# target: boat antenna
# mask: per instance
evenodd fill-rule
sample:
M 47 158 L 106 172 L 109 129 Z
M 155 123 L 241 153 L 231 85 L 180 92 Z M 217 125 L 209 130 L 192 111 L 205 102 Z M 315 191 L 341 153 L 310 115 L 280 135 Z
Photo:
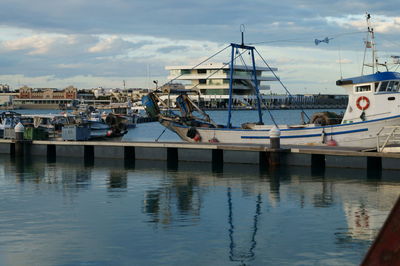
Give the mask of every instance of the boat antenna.
M 245 25 L 243 24 L 240 25 L 241 39 L 241 45 L 244 46 L 244 39 Z
M 340 75 L 340 79 L 343 79 L 342 64 L 341 51 L 340 42 L 338 48 L 339 61 Z
M 364 73 L 364 67 L 371 67 L 372 69 L 372 74 L 375 73 L 375 70 L 378 71 L 377 67 L 379 66 L 377 56 L 376 47 L 374 39 L 375 39 L 374 34 L 374 30 L 371 25 L 370 21 L 371 17 L 369 13 L 366 13 L 367 31 L 367 36 L 365 41 L 365 45 L 363 62 L 361 74 L 362 76 Z M 367 49 L 372 49 L 371 51 L 372 53 L 371 64 L 369 64 L 365 62 Z

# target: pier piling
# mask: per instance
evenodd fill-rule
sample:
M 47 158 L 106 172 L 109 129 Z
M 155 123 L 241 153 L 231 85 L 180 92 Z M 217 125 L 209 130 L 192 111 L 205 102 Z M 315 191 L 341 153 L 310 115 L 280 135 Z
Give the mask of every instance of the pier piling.
M 15 147 L 14 145 L 15 151 L 15 156 L 23 156 L 24 152 L 24 126 L 19 122 L 15 127 L 14 129 L 15 133 Z
M 224 164 L 223 155 L 223 150 L 219 149 L 215 149 L 213 150 L 212 151 L 212 171 L 218 173 L 224 172 L 223 171 L 223 162 Z
M 84 162 L 85 166 L 93 166 L 94 164 L 94 146 L 90 145 L 85 145 L 84 148 Z
M 274 150 L 274 151 L 269 152 L 268 157 L 268 163 L 269 167 L 275 167 L 280 165 L 280 151 L 279 153 L 280 147 L 280 136 L 281 134 L 279 128 L 276 126 L 274 126 L 270 131 L 270 148 Z

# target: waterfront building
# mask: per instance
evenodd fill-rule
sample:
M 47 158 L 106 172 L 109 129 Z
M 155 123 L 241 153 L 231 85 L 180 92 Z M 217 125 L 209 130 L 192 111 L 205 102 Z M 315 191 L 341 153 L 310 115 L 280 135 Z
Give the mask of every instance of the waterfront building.
M 20 88 L 18 93 L 13 100 L 13 105 L 17 108 L 25 108 L 29 109 L 33 108 L 50 109 L 55 109 L 63 105 L 69 105 L 73 103 L 73 101 L 78 99 L 78 91 L 76 87 L 70 86 L 62 90 L 60 90 L 53 88 L 33 88 L 26 86 Z
M 202 101 L 203 99 L 206 103 L 208 101 L 217 100 L 226 102 L 229 97 L 230 65 L 221 63 L 211 63 L 198 66 L 194 68 L 193 66 L 167 66 L 165 67 L 169 72 L 168 80 L 172 80 L 175 82 L 182 82 L 185 89 L 199 90 Z M 245 65 L 235 65 L 234 67 L 232 88 L 234 97 L 240 101 L 244 99 L 252 98 L 254 94 L 254 89 L 255 85 L 252 76 L 252 68 Z M 261 93 L 265 93 L 266 91 L 270 90 L 270 86 L 265 82 L 277 81 L 277 79 L 270 71 L 277 71 L 277 68 L 260 67 L 256 67 L 257 84 Z M 269 73 L 269 75 L 264 75 L 265 71 Z
M 79 90 L 72 86 L 70 86 L 62 90 L 53 88 L 32 88 L 25 86 L 20 88 L 18 92 L 13 99 L 13 104 L 14 108 L 19 109 L 67 109 L 72 108 L 78 104 L 79 102 L 92 105 L 106 105 L 110 104 L 110 99 L 96 99 L 91 91 L 83 90 Z

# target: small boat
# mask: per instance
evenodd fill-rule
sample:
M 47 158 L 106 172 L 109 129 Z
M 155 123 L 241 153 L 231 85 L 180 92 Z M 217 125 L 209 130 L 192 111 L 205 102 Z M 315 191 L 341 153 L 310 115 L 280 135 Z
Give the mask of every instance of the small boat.
M 217 124 L 204 112 L 199 108 L 189 95 L 188 91 L 182 90 L 176 99 L 176 103 L 180 110 L 180 115 L 164 103 L 158 95 L 153 92 L 143 97 L 142 101 L 149 116 L 156 117 L 162 125 L 179 135 L 181 139 L 190 142 L 207 143 L 212 142 L 254 144 L 267 144 L 270 137 L 271 129 L 275 127 L 279 128 L 281 144 L 300 145 L 333 145 L 369 148 L 376 147 L 377 135 L 384 126 L 400 126 L 400 114 L 398 106 L 400 105 L 400 73 L 387 71 L 379 72 L 377 61 L 374 56 L 376 54 L 372 28 L 367 15 L 368 31 L 366 48 L 372 48 L 372 64 L 362 64 L 372 67 L 373 74 L 359 76 L 339 80 L 335 83 L 346 90 L 349 98 L 347 107 L 343 116 L 338 114 L 327 112 L 316 113 L 311 117 L 309 122 L 293 125 L 278 125 L 271 116 L 272 124 L 265 126 L 262 116 L 262 102 L 255 73 L 252 75 L 257 101 L 259 121 L 254 123 L 245 123 L 240 126 L 232 126 L 231 122 L 232 102 L 232 72 L 230 76 L 228 118 L 227 125 Z M 255 68 L 254 51 L 258 51 L 252 46 L 244 45 L 242 40 L 242 44 L 231 44 L 231 51 L 230 72 L 234 69 L 234 56 L 242 51 L 249 52 L 252 58 L 253 72 Z M 166 111 L 162 111 L 162 106 L 166 107 Z
M 11 111 L 5 111 L 0 114 L 0 137 L 2 138 L 4 137 L 4 133 L 6 129 L 14 129 L 14 128 L 19 121 L 20 123 L 21 118 L 21 114 Z

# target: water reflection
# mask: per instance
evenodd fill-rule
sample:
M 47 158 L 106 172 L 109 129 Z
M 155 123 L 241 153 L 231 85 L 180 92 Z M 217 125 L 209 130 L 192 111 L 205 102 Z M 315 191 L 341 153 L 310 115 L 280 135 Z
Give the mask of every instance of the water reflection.
M 108 178 L 108 187 L 109 191 L 114 191 L 116 190 L 121 191 L 126 191 L 126 190 L 128 186 L 127 172 L 125 171 L 118 170 L 112 169 L 114 170 L 110 170 Z
M 255 254 L 254 250 L 256 247 L 257 243 L 256 239 L 256 235 L 258 230 L 258 223 L 259 217 L 261 213 L 261 202 L 262 204 L 261 194 L 257 195 L 255 215 L 253 217 L 253 225 L 249 228 L 251 236 L 248 243 L 248 247 L 240 246 L 236 243 L 235 238 L 235 229 L 233 215 L 233 211 L 232 194 L 231 189 L 229 186 L 227 192 L 229 215 L 228 214 L 229 234 L 229 238 L 230 242 L 229 247 L 229 257 L 230 261 L 240 262 L 242 266 L 247 264 L 245 263 L 254 260 Z
M 168 182 L 163 182 L 159 188 L 146 191 L 145 194 L 144 206 L 143 211 L 149 215 L 149 222 L 156 223 L 160 223 L 164 225 L 172 225 L 176 221 L 186 221 L 186 217 L 190 217 L 191 222 L 194 222 L 199 219 L 202 199 L 202 189 L 197 178 L 188 177 L 182 178 L 182 175 L 177 175 L 173 172 L 169 172 L 171 180 Z
M 250 165 L 226 165 L 218 169 L 207 163 L 171 163 L 159 161 L 144 161 L 128 162 L 113 160 L 96 160 L 90 164 L 78 159 L 65 158 L 49 163 L 47 158 L 13 158 L 0 156 L 0 193 L 5 199 L 0 204 L 0 229 L 6 236 L 0 242 L 0 249 L 12 250 L 16 243 L 23 246 L 34 243 L 44 252 L 45 246 L 57 242 L 54 237 L 60 231 L 66 235 L 72 234 L 86 241 L 71 241 L 65 237 L 55 253 L 46 253 L 43 257 L 54 256 L 51 261 L 61 260 L 61 264 L 71 264 L 68 254 L 73 253 L 74 264 L 87 261 L 116 262 L 113 258 L 137 264 L 158 264 L 168 257 L 168 264 L 175 264 L 182 261 L 196 265 L 213 264 L 223 265 L 252 264 L 357 264 L 375 237 L 400 192 L 400 185 L 397 171 L 383 171 L 379 178 L 374 178 L 365 170 L 325 168 L 317 169 L 289 167 L 272 170 Z M 85 247 L 93 245 L 102 254 L 101 258 L 82 253 Z M 20 252 L 13 253 L 5 251 L 8 256 L 23 256 Z M 31 208 L 41 218 L 39 222 L 32 214 Z M 197 254 L 195 261 L 188 260 Z M 18 206 L 18 211 L 9 206 Z

